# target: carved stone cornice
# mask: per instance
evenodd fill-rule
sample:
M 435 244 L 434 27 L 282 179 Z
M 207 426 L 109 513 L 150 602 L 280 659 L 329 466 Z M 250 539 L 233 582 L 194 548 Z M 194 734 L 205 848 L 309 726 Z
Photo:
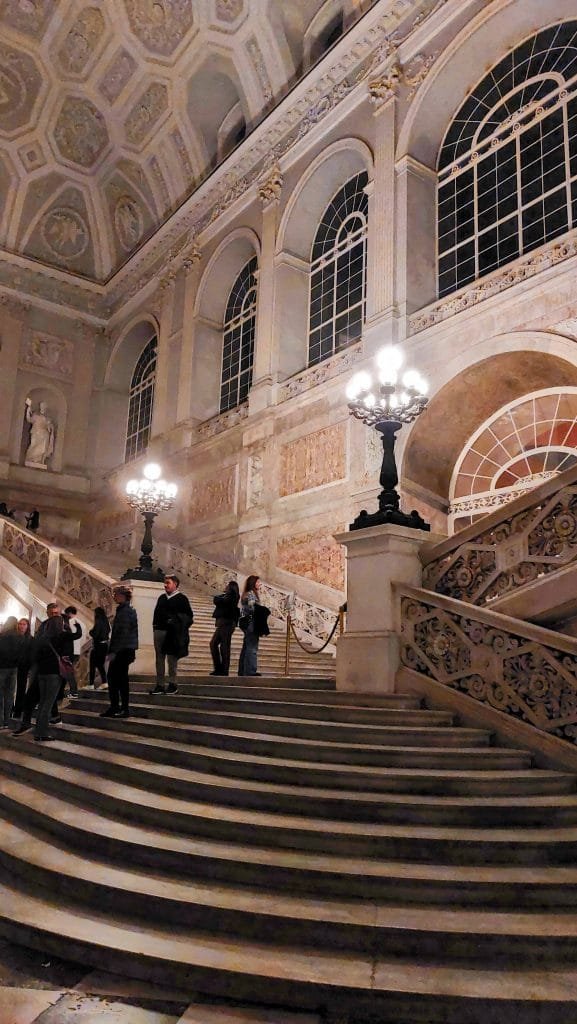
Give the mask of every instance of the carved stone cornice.
M 275 163 L 261 180 L 257 187 L 257 193 L 263 206 L 267 206 L 272 202 L 279 202 L 284 182 L 284 177 L 278 163 Z
M 190 245 L 190 246 L 180 258 L 180 264 L 185 273 L 187 273 L 195 267 L 202 260 L 202 250 L 194 243 Z

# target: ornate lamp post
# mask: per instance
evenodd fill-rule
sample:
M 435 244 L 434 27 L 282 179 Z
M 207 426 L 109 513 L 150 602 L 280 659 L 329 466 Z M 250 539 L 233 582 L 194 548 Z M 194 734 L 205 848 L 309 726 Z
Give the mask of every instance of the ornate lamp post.
M 399 380 L 399 373 L 403 360 L 402 352 L 395 346 L 385 346 L 376 355 L 378 382 L 374 384 L 370 374 L 362 370 L 352 378 L 346 390 L 349 408 L 352 415 L 369 426 L 373 426 L 381 434 L 383 457 L 380 475 L 381 493 L 379 497 L 379 511 L 370 515 L 364 509 L 350 526 L 351 530 L 392 523 L 398 525 L 429 531 L 430 527 L 415 510 L 407 514 L 399 509 L 400 499 L 397 491 L 398 477 L 394 452 L 396 434 L 404 424 L 414 421 L 427 405 L 427 383 L 416 371 L 408 370 Z
M 162 511 L 166 511 L 173 507 L 178 487 L 161 479 L 161 467 L 154 463 L 150 463 L 143 468 L 144 477 L 139 480 L 130 480 L 125 487 L 128 504 L 139 511 L 143 516 L 145 527 L 138 567 L 126 571 L 122 579 L 137 579 L 156 582 L 163 579 L 164 574 L 159 568 L 153 569 L 151 553 L 153 549 L 152 528 L 155 517 Z

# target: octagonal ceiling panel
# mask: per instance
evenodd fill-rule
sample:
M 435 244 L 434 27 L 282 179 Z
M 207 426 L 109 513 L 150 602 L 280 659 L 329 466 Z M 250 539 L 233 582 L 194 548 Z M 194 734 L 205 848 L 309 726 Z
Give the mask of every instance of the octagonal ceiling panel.
M 247 132 L 278 96 L 283 96 L 302 59 L 303 34 L 323 3 L 347 5 L 350 17 L 351 0 L 185 0 L 0 0 L 0 165 L 10 170 L 0 174 L 0 194 L 10 187 L 2 203 L 2 244 L 24 256 L 101 281 L 109 278 L 228 152 L 245 120 Z

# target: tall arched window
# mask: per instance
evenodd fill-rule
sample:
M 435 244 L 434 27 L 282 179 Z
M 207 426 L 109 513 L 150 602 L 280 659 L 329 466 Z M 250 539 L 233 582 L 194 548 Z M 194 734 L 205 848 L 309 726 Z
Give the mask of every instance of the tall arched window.
M 243 268 L 237 278 L 230 292 L 226 309 L 223 328 L 223 362 L 222 366 L 220 411 L 223 412 L 239 405 L 246 399 L 251 385 L 256 321 L 257 285 L 256 278 L 257 258 L 253 257 Z
M 135 458 L 148 447 L 152 418 L 157 356 L 157 340 L 154 336 L 146 345 L 139 358 L 135 368 L 131 383 L 129 395 L 129 407 L 125 454 L 125 460 L 129 461 Z
M 361 172 L 346 183 L 334 197 L 325 210 L 313 244 L 311 258 L 309 323 L 309 366 L 323 361 L 361 337 L 365 311 L 366 273 L 366 245 L 368 198 L 365 190 L 368 180 L 367 172 Z
M 438 216 L 439 296 L 443 296 L 488 273 L 564 233 L 577 224 L 577 20 L 545 28 L 508 53 L 469 94 L 447 132 L 439 157 Z

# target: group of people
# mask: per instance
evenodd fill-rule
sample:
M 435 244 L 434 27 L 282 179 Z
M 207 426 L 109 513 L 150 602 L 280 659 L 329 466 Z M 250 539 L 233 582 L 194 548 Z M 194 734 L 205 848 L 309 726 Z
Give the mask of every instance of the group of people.
M 34 739 L 41 743 L 54 739 L 48 726 L 61 722 L 59 706 L 68 686 L 69 699 L 77 699 L 78 691 L 74 667 L 79 658 L 82 631 L 74 605 L 63 609 L 57 601 L 47 604 L 47 617 L 32 636 L 28 619 L 8 618 L 0 632 L 0 728 L 8 729 L 12 719 L 20 720 L 13 734 L 17 736 L 30 730 L 35 711 Z M 132 606 L 132 591 L 128 585 L 119 585 L 112 590 L 116 610 L 111 624 L 103 607 L 95 608 L 93 625 L 89 632 L 92 642 L 89 660 L 89 685 L 95 688 L 97 672 L 101 685 L 108 688 L 109 704 L 100 717 L 128 718 L 130 714 L 129 695 L 129 667 L 134 662 L 139 644 L 137 612 Z M 215 630 L 210 644 L 215 676 L 229 675 L 232 636 L 237 625 L 244 632 L 238 675 L 256 676 L 259 638 L 269 633 L 267 622 L 269 612 L 259 600 L 260 578 L 250 574 L 241 595 L 236 581 L 230 581 L 222 594 L 214 597 Z M 180 580 L 175 574 L 164 577 L 164 593 L 157 600 L 153 616 L 153 630 L 156 670 L 156 683 L 150 694 L 177 694 L 177 662 L 187 655 L 193 614 L 189 599 L 179 590 Z
M 34 509 L 27 513 L 20 513 L 13 509 L 9 510 L 5 502 L 0 502 L 0 515 L 20 523 L 23 519 L 22 525 L 25 525 L 28 530 L 35 532 L 38 530 L 40 523 L 40 515 L 38 510 Z

